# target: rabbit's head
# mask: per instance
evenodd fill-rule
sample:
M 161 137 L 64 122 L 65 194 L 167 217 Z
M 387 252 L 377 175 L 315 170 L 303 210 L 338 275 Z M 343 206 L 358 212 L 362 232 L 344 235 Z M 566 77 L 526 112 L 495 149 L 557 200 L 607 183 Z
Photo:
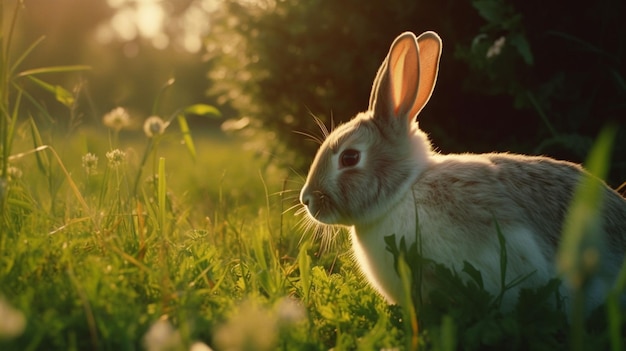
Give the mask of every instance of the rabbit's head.
M 396 38 L 380 68 L 374 81 L 368 110 L 359 114 L 349 122 L 336 128 L 322 144 L 312 164 L 305 184 L 299 197 L 310 216 L 319 222 L 327 224 L 356 225 L 374 222 L 394 206 L 431 162 L 433 153 L 427 137 L 417 126 L 416 117 L 430 98 L 436 81 L 442 44 L 438 35 L 433 32 L 422 33 L 417 39 L 413 33 L 406 32 Z

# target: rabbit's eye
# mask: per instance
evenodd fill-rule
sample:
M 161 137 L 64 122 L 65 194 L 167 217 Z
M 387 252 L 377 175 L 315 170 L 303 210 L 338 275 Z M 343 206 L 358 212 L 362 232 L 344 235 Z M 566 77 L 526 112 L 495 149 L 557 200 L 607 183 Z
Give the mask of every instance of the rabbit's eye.
M 344 151 L 343 151 L 340 156 L 340 163 L 342 167 L 352 167 L 358 164 L 358 163 L 360 159 L 360 152 L 357 150 L 352 149 L 348 149 Z

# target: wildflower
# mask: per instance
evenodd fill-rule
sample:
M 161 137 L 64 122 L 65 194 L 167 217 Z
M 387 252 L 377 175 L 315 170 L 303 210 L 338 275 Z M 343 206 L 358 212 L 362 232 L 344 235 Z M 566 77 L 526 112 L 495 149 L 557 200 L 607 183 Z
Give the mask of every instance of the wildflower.
M 300 322 L 306 318 L 306 312 L 303 306 L 294 299 L 286 297 L 279 300 L 276 306 L 278 319 L 281 324 L 286 326 Z
M 86 153 L 82 158 L 82 166 L 84 169 L 87 175 L 93 175 L 97 174 L 98 157 L 94 154 L 90 153 Z
M 21 178 L 23 174 L 22 170 L 18 168 L 13 166 L 9 166 L 7 170 L 7 177 L 9 181 L 13 181 L 17 180 Z
M 212 351 L 212 349 L 207 345 L 202 342 L 197 341 L 193 343 L 190 348 L 190 351 Z
M 502 49 L 505 46 L 506 38 L 503 36 L 494 41 L 494 42 L 489 48 L 486 54 L 486 58 L 491 58 L 497 56 L 501 53 Z
M 26 324 L 26 320 L 22 312 L 16 309 L 11 306 L 2 298 L 0 298 L 0 316 L 3 318 L 0 318 L 0 339 L 5 338 L 13 338 L 18 336 L 22 334 L 25 328 Z
M 143 339 L 146 350 L 151 351 L 161 351 L 182 350 L 183 347 L 180 332 L 175 329 L 167 319 L 167 316 L 163 316 L 153 324 L 145 335 Z
M 126 154 L 124 151 L 117 149 L 111 151 L 106 153 L 106 156 L 108 160 L 110 166 L 116 168 L 124 162 L 126 158 Z
M 278 331 L 277 324 L 278 322 L 276 314 L 266 309 L 261 308 L 253 303 L 249 301 L 242 304 L 235 315 L 232 316 L 226 324 L 221 326 L 216 332 L 214 336 L 215 345 L 221 350 L 273 350 L 275 346 Z
M 160 117 L 156 116 L 151 116 L 146 119 L 143 126 L 144 133 L 150 138 L 163 134 L 166 128 L 168 127 L 169 123 L 164 122 Z
M 126 109 L 122 107 L 117 107 L 108 113 L 104 115 L 103 120 L 104 125 L 116 131 L 118 131 L 130 125 L 130 116 Z

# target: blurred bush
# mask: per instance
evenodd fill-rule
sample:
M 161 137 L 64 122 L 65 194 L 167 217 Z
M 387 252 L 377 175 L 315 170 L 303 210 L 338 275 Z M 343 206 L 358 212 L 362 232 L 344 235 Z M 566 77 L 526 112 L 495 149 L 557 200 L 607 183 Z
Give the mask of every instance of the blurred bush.
M 624 57 L 626 45 L 626 10 L 622 2 L 616 0 L 590 3 L 580 6 L 532 0 L 414 1 L 313 0 L 309 1 L 283 0 L 242 1 L 225 1 L 213 15 L 213 27 L 206 43 L 212 67 L 209 76 L 213 83 L 210 91 L 220 103 L 232 106 L 244 117 L 246 137 L 260 136 L 273 147 L 267 154 L 304 171 L 318 146 L 295 131 L 320 134 L 311 115 L 319 117 L 328 125 L 345 121 L 366 108 L 372 80 L 394 37 L 406 29 L 419 33 L 434 29 L 443 37 L 444 47 L 439 80 L 432 99 L 419 118 L 421 128 L 430 134 L 439 150 L 446 152 L 473 152 L 506 151 L 547 155 L 581 162 L 601 127 L 613 122 L 623 137 L 626 112 L 626 69 Z M 626 145 L 620 143 L 616 145 L 612 178 L 614 184 L 626 179 Z
M 118 105 L 128 108 L 137 120 L 151 115 L 154 101 L 164 83 L 173 77 L 176 83 L 161 100 L 156 112 L 164 116 L 183 106 L 198 102 L 218 104 L 224 116 L 232 118 L 222 128 L 241 131 L 269 161 L 279 162 L 304 173 L 318 146 L 297 132 L 320 134 L 312 114 L 329 125 L 344 122 L 367 107 L 371 82 L 393 39 L 403 31 L 437 30 L 445 42 L 439 78 L 433 97 L 419 118 L 421 128 L 429 134 L 441 152 L 478 152 L 501 151 L 540 154 L 581 162 L 600 129 L 611 122 L 620 129 L 617 140 L 624 140 L 626 113 L 626 8 L 622 0 L 591 1 L 584 6 L 534 0 L 443 0 L 439 1 L 407 0 L 373 1 L 349 0 L 183 0 L 142 1 L 126 0 L 7 0 L 4 17 L 11 16 L 11 5 L 24 4 L 12 49 L 19 54 L 40 37 L 46 37 L 17 70 L 57 65 L 86 64 L 93 68 L 86 73 L 45 76 L 46 80 L 76 93 L 76 120 L 67 120 L 67 110 L 42 90 L 39 102 L 53 118 L 50 128 L 88 123 L 99 124 L 102 115 Z M 626 143 L 617 142 L 611 176 L 613 186 L 626 180 Z M 51 122 L 39 109 L 26 111 L 41 122 Z M 140 26 L 139 17 L 153 28 L 149 34 Z M 126 33 L 111 33 L 111 27 L 125 28 Z M 218 126 L 194 125 L 206 129 Z

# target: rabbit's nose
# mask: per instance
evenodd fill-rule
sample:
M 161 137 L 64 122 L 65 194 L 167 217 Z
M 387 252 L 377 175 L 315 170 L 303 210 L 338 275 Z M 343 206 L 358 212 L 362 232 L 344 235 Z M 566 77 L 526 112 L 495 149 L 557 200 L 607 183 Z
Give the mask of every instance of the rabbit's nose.
M 301 196 L 300 199 L 301 204 L 302 204 L 306 207 L 308 207 L 310 203 L 310 196 Z
M 300 195 L 300 202 L 306 207 L 308 207 L 310 203 L 311 197 L 310 193 L 308 191 L 308 187 L 306 184 L 302 189 Z

